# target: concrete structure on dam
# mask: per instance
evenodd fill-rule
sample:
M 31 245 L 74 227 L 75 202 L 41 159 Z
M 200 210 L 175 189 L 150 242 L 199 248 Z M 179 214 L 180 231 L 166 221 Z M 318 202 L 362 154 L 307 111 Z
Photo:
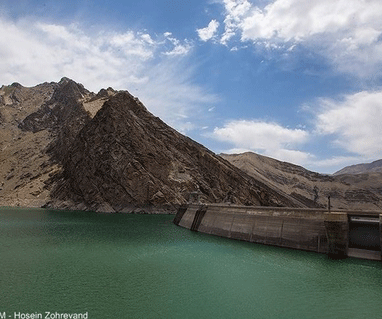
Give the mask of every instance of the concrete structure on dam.
M 174 219 L 174 224 L 194 231 L 251 242 L 328 254 L 332 258 L 340 258 L 353 257 L 374 260 L 381 260 L 382 228 L 382 215 L 378 212 L 345 211 L 337 210 L 329 212 L 323 209 L 311 209 L 268 207 L 239 206 L 223 204 L 210 204 L 206 205 L 196 204 L 190 204 L 180 208 Z

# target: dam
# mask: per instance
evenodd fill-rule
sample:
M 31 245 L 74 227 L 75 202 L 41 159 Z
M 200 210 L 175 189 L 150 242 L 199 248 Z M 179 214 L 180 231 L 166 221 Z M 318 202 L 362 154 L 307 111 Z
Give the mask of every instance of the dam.
M 194 203 L 180 207 L 174 219 L 174 224 L 191 230 L 213 235 L 256 243 L 316 252 L 326 254 L 330 257 L 336 259 L 351 257 L 373 260 L 382 260 L 381 252 L 382 236 L 382 213 L 371 211 L 361 211 L 313 209 L 277 207 L 264 207 L 242 206 L 227 204 L 198 204 Z

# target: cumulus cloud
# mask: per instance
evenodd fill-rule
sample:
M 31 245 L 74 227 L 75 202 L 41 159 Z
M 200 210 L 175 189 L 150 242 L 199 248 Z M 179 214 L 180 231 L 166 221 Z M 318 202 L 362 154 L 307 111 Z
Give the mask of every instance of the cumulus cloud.
M 249 1 L 245 0 L 224 0 L 223 2 L 225 6 L 226 11 L 226 15 L 224 21 L 225 27 L 225 31 L 221 39 L 221 43 L 226 45 L 229 40 L 233 37 L 240 28 L 243 19 L 247 16 L 249 11 L 251 10 L 253 6 Z
M 250 41 L 262 45 L 268 45 L 272 44 L 279 48 L 289 47 L 297 44 L 302 45 L 326 57 L 339 71 L 348 72 L 361 76 L 370 76 L 382 62 L 382 2 L 378 0 L 351 0 L 343 1 L 321 0 L 310 1 L 302 0 L 274 0 L 268 3 L 265 7 L 261 8 L 246 0 L 223 0 L 226 13 L 224 22 L 225 26 L 225 31 L 221 38 L 221 43 L 225 44 L 236 35 L 240 36 L 241 41 Z
M 217 101 L 217 97 L 192 82 L 193 74 L 187 64 L 188 53 L 192 48 L 192 43 L 186 40 L 181 41 L 168 32 L 162 35 L 151 35 L 146 32 L 138 32 L 130 30 L 123 32 L 105 32 L 94 34 L 88 32 L 79 25 L 73 24 L 68 26 L 44 23 L 28 20 L 11 21 L 0 17 L 0 28 L 2 32 L 0 39 L 0 84 L 9 84 L 17 81 L 28 87 L 46 81 L 58 81 L 61 77 L 66 76 L 82 83 L 92 91 L 97 91 L 102 88 L 111 86 L 117 89 L 126 89 L 141 99 L 151 111 L 179 129 L 187 130 L 192 117 L 200 114 L 201 109 L 208 108 Z
M 213 38 L 216 34 L 219 26 L 219 22 L 215 20 L 211 20 L 207 27 L 201 29 L 197 29 L 197 34 L 198 32 L 199 38 L 203 41 L 207 41 Z
M 364 91 L 358 93 L 344 96 L 342 100 L 338 101 L 330 99 L 320 99 L 320 109 L 316 116 L 316 129 L 319 134 L 334 136 L 334 143 L 349 152 L 370 158 L 378 158 L 382 157 L 382 136 L 381 132 L 382 114 L 382 91 L 372 92 Z
M 260 121 L 234 120 L 219 128 L 215 128 L 211 136 L 220 141 L 230 143 L 235 150 L 249 150 L 261 153 L 268 156 L 274 157 L 278 159 L 291 162 L 297 164 L 304 164 L 313 156 L 308 153 L 294 149 L 305 144 L 309 139 L 309 133 L 301 129 L 292 129 L 286 128 L 276 123 L 271 123 Z M 226 151 L 231 153 L 231 151 Z
M 338 99 L 321 98 L 309 111 L 312 115 L 313 128 L 309 130 L 305 128 L 297 128 L 293 129 L 284 127 L 278 124 L 263 121 L 233 120 L 220 127 L 215 128 L 211 135 L 216 140 L 227 143 L 233 147 L 223 152 L 230 153 L 241 153 L 247 151 L 252 151 L 278 159 L 307 167 L 312 170 L 319 171 L 333 172 L 352 164 L 371 161 L 382 158 L 382 91 L 363 91 L 353 94 L 345 95 Z M 319 158 L 305 150 L 309 147 L 313 147 L 317 139 L 326 139 L 328 144 L 337 149 L 338 154 L 329 158 L 324 157 Z

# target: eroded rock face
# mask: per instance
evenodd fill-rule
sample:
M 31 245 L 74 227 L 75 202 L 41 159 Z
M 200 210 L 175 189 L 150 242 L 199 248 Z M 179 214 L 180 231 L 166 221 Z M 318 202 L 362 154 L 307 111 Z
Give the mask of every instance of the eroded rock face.
M 49 196 L 49 191 L 46 187 L 45 181 L 49 180 L 49 175 L 59 169 L 57 165 L 51 162 L 49 155 L 44 151 L 53 139 L 50 133 L 46 129 L 32 134 L 32 131 L 21 130 L 18 126 L 27 116 L 35 112 L 50 99 L 57 85 L 56 83 L 44 83 L 32 88 L 23 87 L 16 83 L 9 86 L 4 86 L 0 88 L 1 101 L 0 106 L 1 119 L 0 132 L 0 206 L 23 206 L 38 207 L 45 204 Z
M 167 207 L 174 210 L 177 205 L 186 203 L 190 193 L 198 189 L 204 202 L 222 202 L 231 194 L 229 200 L 238 204 L 261 205 L 299 205 L 297 203 L 260 184 L 207 149 L 169 127 L 158 118 L 154 116 L 135 98 L 127 92 L 120 92 L 108 100 L 94 118 L 84 126 L 73 143 L 64 162 L 64 170 L 54 193 L 53 206 L 69 200 L 77 205 L 84 205 L 94 210 L 107 206 L 116 211 L 123 211 L 138 207 Z
M 117 211 L 176 209 L 177 205 L 186 203 L 191 192 L 199 191 L 202 203 L 230 202 L 238 204 L 282 206 L 304 206 L 278 189 L 249 176 L 223 159 L 197 143 L 175 131 L 149 112 L 137 99 L 125 91 L 117 92 L 110 88 L 95 94 L 69 79 L 64 78 L 58 83 L 45 83 L 29 89 L 17 84 L 0 88 L 1 154 L 2 166 L 0 170 L 0 205 L 40 206 L 112 212 Z

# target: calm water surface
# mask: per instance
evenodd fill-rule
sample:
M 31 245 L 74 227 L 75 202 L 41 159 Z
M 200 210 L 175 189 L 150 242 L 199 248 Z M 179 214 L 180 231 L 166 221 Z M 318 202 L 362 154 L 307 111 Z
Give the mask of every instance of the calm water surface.
M 69 313 L 88 313 L 89 319 L 104 318 L 382 318 L 382 263 L 352 259 L 333 261 L 323 255 L 241 242 L 195 233 L 172 224 L 173 215 L 150 215 L 102 214 L 78 212 L 61 212 L 38 209 L 31 210 L 0 208 L 0 313 L 5 312 L 13 317 L 13 312 L 30 313 L 42 313 L 46 311 Z

